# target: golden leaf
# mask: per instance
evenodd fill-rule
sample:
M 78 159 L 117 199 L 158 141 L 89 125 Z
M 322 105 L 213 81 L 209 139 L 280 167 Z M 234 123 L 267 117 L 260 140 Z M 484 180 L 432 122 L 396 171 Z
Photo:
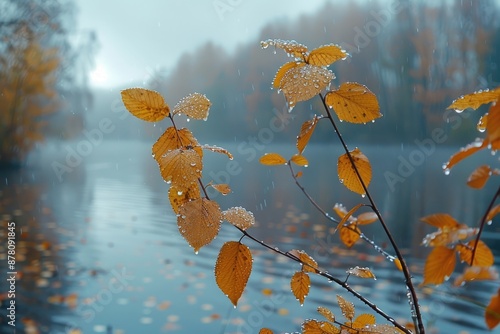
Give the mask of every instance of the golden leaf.
M 273 331 L 267 328 L 263 328 L 259 330 L 259 334 L 273 334 Z
M 449 161 L 443 165 L 443 169 L 447 175 L 450 169 L 455 165 L 464 159 L 488 146 L 489 142 L 487 139 L 477 139 L 477 140 L 460 149 L 460 151 L 451 156 Z
M 462 112 L 464 110 L 468 108 L 476 109 L 482 105 L 496 101 L 497 101 L 500 96 L 500 90 L 499 88 L 491 90 L 484 90 L 465 95 L 453 101 L 451 105 L 446 108 L 449 109 L 453 109 L 458 112 Z
M 496 103 L 491 106 L 488 113 L 488 120 L 486 125 L 486 129 L 487 139 L 491 145 L 491 149 L 494 150 L 500 149 L 500 103 Z
M 374 120 L 382 116 L 376 96 L 365 86 L 354 82 L 353 82 L 342 83 L 338 90 L 328 92 L 328 93 L 325 97 L 325 103 L 331 108 L 333 108 L 338 117 L 341 121 L 345 121 L 353 123 L 366 123 Z
M 279 48 L 284 50 L 289 56 L 300 57 L 308 51 L 307 47 L 293 40 L 270 39 L 269 39 L 265 41 L 261 41 L 261 47 L 264 49 L 270 46 L 274 46 L 275 48 Z
M 345 206 L 339 203 L 336 203 L 333 208 L 333 209 L 336 213 L 341 219 L 344 218 L 344 217 L 348 212 Z
M 478 241 L 474 258 L 473 265 L 471 262 L 473 248 L 475 244 L 475 240 L 470 240 L 466 245 L 460 244 L 456 245 L 456 250 L 458 251 L 460 258 L 462 262 L 466 262 L 470 266 L 479 266 L 486 267 L 494 265 L 494 257 L 492 252 L 488 246 L 484 242 L 480 240 Z
M 485 320 L 487 327 L 491 330 L 497 326 L 500 322 L 500 288 L 495 295 L 493 295 L 490 301 L 485 310 Z
M 336 204 L 334 207 L 334 210 L 340 210 L 337 213 L 339 216 L 342 215 L 341 220 L 337 226 L 334 233 L 346 223 L 347 221 L 352 222 L 357 222 L 357 219 L 353 216 L 354 212 L 358 210 L 359 208 L 363 206 L 363 204 L 361 203 L 355 206 L 348 212 L 344 213 L 345 208 L 343 207 L 344 206 L 340 207 Z
M 287 164 L 287 160 L 279 154 L 277 153 L 266 153 L 266 154 L 262 156 L 259 160 L 260 163 L 264 165 L 285 165 Z
M 351 162 L 347 153 L 339 157 L 337 165 L 339 181 L 350 190 L 359 194 L 364 195 L 365 191 Z M 353 161 L 365 186 L 368 187 L 372 177 L 371 165 L 367 157 L 357 148 L 350 152 Z
M 179 187 L 175 185 L 171 185 L 169 192 L 169 200 L 172 208 L 175 213 L 179 213 L 179 207 L 188 202 L 192 200 L 200 198 L 200 190 L 197 184 L 193 184 L 190 188 Z
M 325 317 L 328 320 L 333 323 L 335 322 L 335 317 L 332 311 L 329 309 L 325 307 L 321 307 L 321 306 L 317 308 L 318 313 L 319 313 Z
M 224 244 L 220 250 L 215 267 L 215 274 L 216 282 L 222 292 L 228 296 L 235 307 L 244 290 L 252 269 L 252 255 L 249 248 L 245 245 L 239 242 L 233 241 L 229 241 Z
M 473 188 L 478 189 L 479 189 L 483 188 L 489 178 L 492 174 L 491 168 L 487 165 L 482 165 L 477 168 L 472 172 L 467 181 L 467 185 L 468 185 Z
M 169 115 L 169 108 L 162 97 L 158 92 L 146 89 L 138 88 L 131 88 L 121 91 L 122 100 L 127 110 L 135 116 L 145 121 L 156 122 L 161 120 Z
M 199 146 L 198 142 L 189 129 L 184 128 L 177 130 L 173 127 L 169 127 L 158 139 L 155 143 L 152 148 L 152 153 L 155 160 L 160 163 L 162 157 L 168 152 L 176 149 L 189 147 L 193 147 L 200 155 L 202 158 L 203 153 Z
M 358 331 L 354 332 L 360 334 L 364 333 L 371 334 L 404 334 L 405 332 L 398 328 L 392 325 L 382 324 L 372 324 L 370 325 L 366 325 L 363 329 L 362 331 Z M 407 323 L 406 328 L 410 328 L 408 324 Z M 414 325 L 411 322 L 410 326 Z
M 238 227 L 243 230 L 245 230 L 255 224 L 255 219 L 253 213 L 241 207 L 232 207 L 222 212 L 223 216 L 223 219 L 232 224 Z
M 454 282 L 454 286 L 462 286 L 465 282 L 481 280 L 499 280 L 499 275 L 495 268 L 490 266 L 486 267 L 472 266 L 467 266 L 464 270 L 463 274 L 457 276 Z
M 290 284 L 291 285 L 291 289 L 294 295 L 299 301 L 301 305 L 303 304 L 306 296 L 308 295 L 310 286 L 310 280 L 309 276 L 306 272 L 302 271 L 298 271 L 292 276 Z
M 195 250 L 196 253 L 202 247 L 210 243 L 217 235 L 219 231 L 222 215 L 219 206 L 216 202 L 203 198 L 199 198 L 183 204 L 179 209 L 177 220 L 178 227 L 181 234 Z
M 395 258 L 394 261 L 394 263 L 396 267 L 399 271 L 403 271 L 402 265 L 400 260 L 397 258 Z
M 356 223 L 352 223 L 348 226 L 343 226 L 340 230 L 339 235 L 342 242 L 349 248 L 351 247 L 359 240 L 361 232 L 359 228 L 357 227 Z
M 293 250 L 290 253 L 298 257 L 303 264 L 302 269 L 303 271 L 308 272 L 318 273 L 319 271 L 317 270 L 318 266 L 317 262 L 310 256 L 304 251 Z
M 224 154 L 231 160 L 233 160 L 233 155 L 227 150 L 223 148 L 215 146 L 207 145 L 202 145 L 201 148 L 204 149 L 212 151 L 212 152 Z
M 376 278 L 369 268 L 365 268 L 357 266 L 356 267 L 348 269 L 350 270 L 345 271 L 349 274 L 362 278 L 373 278 L 375 281 L 376 279 Z
M 369 325 L 373 325 L 376 323 L 376 319 L 374 315 L 365 313 L 358 316 L 356 318 L 353 322 L 352 327 L 358 329 L 364 329 Z
M 223 195 L 226 195 L 230 193 L 231 191 L 231 189 L 228 184 L 211 184 L 212 187 L 216 190 Z
M 500 214 L 500 204 L 498 204 L 489 211 L 487 216 L 486 221 L 487 222 L 491 221 L 499 212 Z
M 428 224 L 441 229 L 445 228 L 458 228 L 459 224 L 453 217 L 448 214 L 434 214 L 421 218 L 422 221 Z
M 302 334 L 339 334 L 341 333 L 340 329 L 337 328 L 328 322 L 320 321 L 310 319 L 305 321 L 304 321 L 302 325 Z
M 347 52 L 337 45 L 332 44 L 328 45 L 325 45 L 311 51 L 307 59 L 307 63 L 312 65 L 321 66 L 328 66 L 332 64 L 338 60 L 344 59 L 348 56 Z
M 354 318 L 355 310 L 354 304 L 346 300 L 342 297 L 339 295 L 337 295 L 337 301 L 343 315 L 347 320 L 352 322 L 353 318 Z
M 307 167 L 308 165 L 308 160 L 303 156 L 299 154 L 296 154 L 292 156 L 291 161 L 299 166 Z
M 375 212 L 368 212 L 358 215 L 357 220 L 357 224 L 360 225 L 365 225 L 370 224 L 378 220 L 378 217 Z
M 179 188 L 185 188 L 183 189 L 191 188 L 194 183 L 197 183 L 198 178 L 201 177 L 202 169 L 202 160 L 199 154 L 194 149 L 176 149 L 168 152 L 160 158 L 159 165 L 161 174 L 164 180 L 169 183 L 171 182 Z
M 319 118 L 315 115 L 311 120 L 307 121 L 302 124 L 300 132 L 297 138 L 297 142 L 296 145 L 299 154 L 302 154 L 310 139 L 314 131 L 318 121 L 321 118 Z
M 298 102 L 308 100 L 318 94 L 329 85 L 330 82 L 334 77 L 333 73 L 329 70 L 325 68 L 307 64 L 305 65 L 296 67 L 289 69 L 283 77 L 281 81 L 280 89 L 282 90 L 289 105 L 289 107 L 293 107 Z
M 424 272 L 424 279 L 421 285 L 434 284 L 439 285 L 449 278 L 453 272 L 456 262 L 455 250 L 444 246 L 438 246 L 432 250 L 427 259 L 425 263 Z
M 273 81 L 273 87 L 276 88 L 280 88 L 281 86 L 281 81 L 284 76 L 287 72 L 289 70 L 292 68 L 305 65 L 305 63 L 292 62 L 288 62 L 281 66 L 277 72 Z
M 172 111 L 173 116 L 179 113 L 185 114 L 188 117 L 195 119 L 202 120 L 206 120 L 208 116 L 211 103 L 205 95 L 198 93 L 193 93 L 181 99 L 175 106 Z

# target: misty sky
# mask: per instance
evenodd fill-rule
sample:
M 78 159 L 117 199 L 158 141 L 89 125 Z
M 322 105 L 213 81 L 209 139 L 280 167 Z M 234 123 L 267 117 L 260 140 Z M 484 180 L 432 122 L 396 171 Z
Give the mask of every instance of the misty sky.
M 183 53 L 192 51 L 209 40 L 213 41 L 231 51 L 239 44 L 253 40 L 261 28 L 267 23 L 274 20 L 292 19 L 315 11 L 328 0 L 312 0 L 306 1 L 275 0 L 271 1 L 257 0 L 214 0 L 168 1 L 152 0 L 126 1 L 110 0 L 106 1 L 90 0 L 76 0 L 79 8 L 78 24 L 81 31 L 96 31 L 100 46 L 95 58 L 95 67 L 91 75 L 91 85 L 105 87 L 123 86 L 129 83 L 135 84 L 145 81 L 154 70 L 161 67 L 170 69 Z

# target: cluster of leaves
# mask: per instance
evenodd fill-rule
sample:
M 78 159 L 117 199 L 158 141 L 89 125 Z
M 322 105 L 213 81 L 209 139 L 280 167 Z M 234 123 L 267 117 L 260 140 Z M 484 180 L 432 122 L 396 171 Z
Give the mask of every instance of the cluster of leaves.
M 471 228 L 464 224 L 458 223 L 454 218 L 447 214 L 436 214 L 424 217 L 422 221 L 437 228 L 438 230 L 425 236 L 422 245 L 433 248 L 427 258 L 424 269 L 424 279 L 422 284 L 441 284 L 450 277 L 456 267 L 456 256 L 468 265 L 462 274 L 455 279 L 455 285 L 459 286 L 471 281 L 484 280 L 498 280 L 499 274 L 493 266 L 494 258 L 490 248 L 479 238 L 486 223 L 491 221 L 500 211 L 500 205 L 493 206 L 500 193 L 499 187 L 481 220 L 479 228 Z M 485 104 L 491 104 L 488 111 L 480 119 L 477 125 L 478 132 L 485 132 L 484 138 L 479 138 L 454 154 L 443 166 L 445 174 L 449 174 L 452 167 L 466 158 L 484 149 L 489 149 L 493 153 L 500 148 L 500 100 L 500 87 L 492 90 L 483 90 L 462 96 L 453 102 L 447 109 L 453 109 L 459 113 L 468 108 L 476 109 Z M 475 189 L 482 189 L 492 175 L 500 175 L 500 170 L 493 168 L 488 165 L 480 165 L 468 176 L 467 185 Z M 494 329 L 500 322 L 500 312 L 499 291 L 491 299 L 489 305 L 485 307 L 485 321 L 489 329 Z

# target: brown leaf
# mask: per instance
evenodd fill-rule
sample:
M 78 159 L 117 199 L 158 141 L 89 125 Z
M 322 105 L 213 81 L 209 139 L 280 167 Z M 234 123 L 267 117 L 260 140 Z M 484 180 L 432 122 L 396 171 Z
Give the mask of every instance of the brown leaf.
M 425 264 L 424 271 L 424 279 L 421 285 L 434 284 L 439 285 L 449 278 L 453 272 L 456 262 L 455 250 L 444 246 L 438 246 L 432 250 L 427 259 Z
M 179 209 L 179 213 L 177 219 L 178 228 L 182 236 L 187 240 L 191 247 L 193 247 L 196 253 L 202 247 L 210 243 L 217 235 L 219 231 L 222 215 L 219 206 L 216 202 L 203 198 L 199 198 L 183 204 Z
M 313 320 L 314 319 L 310 319 L 305 321 L 304 321 L 302 325 L 302 334 L 339 334 L 341 333 L 340 329 L 337 328 L 328 322 Z
M 485 310 L 485 320 L 487 327 L 491 330 L 497 326 L 500 322 L 500 288 L 495 295 L 493 295 L 488 305 Z
M 466 245 L 460 244 L 456 245 L 456 250 L 458 251 L 461 261 L 466 262 L 470 266 L 479 266 L 486 267 L 494 265 L 494 257 L 492 252 L 490 249 L 483 241 L 479 240 L 477 244 L 476 252 L 474 258 L 473 265 L 471 262 L 473 248 L 475 244 L 475 240 L 470 240 Z
M 376 281 L 376 277 L 375 276 L 369 268 L 365 268 L 356 266 L 356 267 L 348 269 L 350 270 L 345 271 L 349 274 L 362 278 L 372 278 Z
M 425 236 L 422 242 L 423 245 L 427 247 L 446 246 L 454 244 L 459 241 L 467 239 L 477 234 L 478 232 L 478 228 L 470 228 L 464 224 L 460 224 L 456 227 L 444 227 L 443 229 L 439 229 L 437 232 L 431 233 Z
M 357 220 L 357 224 L 360 225 L 365 225 L 370 224 L 378 220 L 378 217 L 375 212 L 368 212 L 358 215 Z
M 179 187 L 175 185 L 171 185 L 169 191 L 169 199 L 171 206 L 176 215 L 179 211 L 179 207 L 188 202 L 192 200 L 200 198 L 200 190 L 197 184 L 191 186 L 193 187 L 187 188 Z
M 305 65 L 305 63 L 300 63 L 293 61 L 295 62 L 290 62 L 286 63 L 280 67 L 280 68 L 277 72 L 273 81 L 273 87 L 276 88 L 280 88 L 282 79 L 289 70 L 296 67 Z
M 292 68 L 286 72 L 282 79 L 280 88 L 283 92 L 290 107 L 294 107 L 297 102 L 308 100 L 315 96 L 328 86 L 330 82 L 334 77 L 333 73 L 329 70 L 325 68 L 307 64 L 305 65 Z
M 184 128 L 177 130 L 173 127 L 169 127 L 158 139 L 155 143 L 152 148 L 152 152 L 153 156 L 158 163 L 160 163 L 162 157 L 168 152 L 173 150 L 182 148 L 193 147 L 200 155 L 202 158 L 203 153 L 199 146 L 198 142 L 189 129 Z
M 292 156 L 291 161 L 292 162 L 299 166 L 307 167 L 308 165 L 308 161 L 304 156 L 297 154 L 296 154 Z
M 176 149 L 168 152 L 160 158 L 159 165 L 160 171 L 163 178 L 167 183 L 171 183 L 175 185 L 180 189 L 185 189 L 192 188 L 193 186 L 201 176 L 203 167 L 200 155 L 194 149 Z
M 208 145 L 202 145 L 201 148 L 204 149 L 209 150 L 213 152 L 224 154 L 231 160 L 233 160 L 233 155 L 227 150 L 221 147 L 214 146 Z
M 352 223 L 348 226 L 344 226 L 341 228 L 339 233 L 340 239 L 343 242 L 345 246 L 349 248 L 351 247 L 359 240 L 361 232 L 356 223 Z
M 127 110 L 135 116 L 143 120 L 151 122 L 156 122 L 161 120 L 169 115 L 169 108 L 162 97 L 158 92 L 146 89 L 138 88 L 129 88 L 131 89 L 126 89 L 121 92 L 122 100 Z
M 376 96 L 365 86 L 354 82 L 353 82 L 342 83 L 338 90 L 328 92 L 328 93 L 325 97 L 325 102 L 329 107 L 334 109 L 335 112 L 341 121 L 345 121 L 353 123 L 366 123 L 374 120 L 382 116 Z
M 249 248 L 245 245 L 235 241 L 229 241 L 223 245 L 219 253 L 215 267 L 215 274 L 216 282 L 222 292 L 228 296 L 235 307 L 244 290 L 252 269 L 252 255 Z
M 296 145 L 299 154 L 302 154 L 310 139 L 314 131 L 318 121 L 321 118 L 319 118 L 315 115 L 311 120 L 307 121 L 302 124 L 300 132 L 297 138 L 297 142 Z
M 223 219 L 236 226 L 244 230 L 254 225 L 255 223 L 255 219 L 252 212 L 248 211 L 241 207 L 232 207 L 222 212 L 223 216 Z
M 500 149 L 500 103 L 496 103 L 491 106 L 488 113 L 488 120 L 486 125 L 486 129 L 487 139 L 491 145 L 491 149 L 494 150 Z
M 321 307 L 321 306 L 317 308 L 318 313 L 319 313 L 325 317 L 328 320 L 333 323 L 335 322 L 335 317 L 332 311 L 329 309 L 325 307 Z
M 337 45 L 331 44 L 329 45 L 325 45 L 311 51 L 307 59 L 307 63 L 312 65 L 321 66 L 328 66 L 339 60 L 344 59 L 348 56 L 347 52 Z
M 348 211 L 345 206 L 339 203 L 336 203 L 333 208 L 333 209 L 336 213 L 341 219 L 348 213 Z M 351 220 L 353 220 L 352 218 Z
M 265 41 L 261 41 L 261 46 L 263 49 L 267 48 L 271 46 L 282 49 L 290 56 L 298 57 L 302 57 L 304 53 L 306 53 L 308 49 L 305 45 L 299 43 L 294 40 L 269 39 Z
M 462 275 L 457 276 L 454 282 L 454 286 L 460 286 L 467 282 L 473 281 L 484 280 L 499 280 L 499 275 L 495 268 L 490 266 L 486 267 L 472 266 L 466 266 Z
M 446 108 L 449 109 L 453 109 L 458 112 L 462 112 L 464 110 L 468 108 L 476 109 L 480 107 L 481 105 L 497 101 L 500 96 L 500 91 L 498 88 L 491 90 L 484 90 L 476 92 L 462 96 L 454 101 L 451 105 Z
M 352 327 L 356 329 L 366 329 L 366 327 L 370 325 L 374 325 L 376 323 L 376 319 L 374 315 L 365 313 L 358 316 L 357 316 L 353 322 Z
M 500 213 L 500 204 L 498 204 L 489 211 L 486 220 L 486 222 L 492 221 L 492 220 L 496 215 Z
M 359 194 L 364 195 L 365 191 L 353 167 L 349 158 L 347 153 L 339 157 L 337 165 L 339 181 L 345 185 L 348 189 Z M 357 148 L 350 152 L 354 163 L 366 187 L 368 187 L 370 183 L 372 176 L 371 164 L 366 156 Z
M 492 174 L 491 167 L 487 165 L 483 165 L 478 167 L 472 172 L 467 181 L 467 185 L 471 187 L 476 189 L 480 189 L 483 188 L 489 178 Z
M 259 160 L 260 163 L 264 165 L 285 165 L 287 164 L 287 160 L 279 154 L 277 153 L 266 153 L 266 154 L 262 156 Z
M 223 195 L 226 195 L 230 193 L 231 191 L 231 189 L 228 184 L 211 184 L 212 188 L 213 188 Z
M 302 271 L 298 271 L 293 275 L 290 283 L 291 287 L 291 289 L 294 295 L 299 301 L 301 305 L 303 304 L 306 296 L 308 295 L 310 286 L 310 280 L 309 276 L 306 272 Z
M 175 115 L 180 113 L 184 114 L 188 117 L 195 119 L 202 120 L 206 120 L 208 116 L 211 103 L 205 95 L 198 93 L 193 93 L 185 97 L 180 100 L 173 109 L 172 114 Z
M 337 301 L 343 315 L 347 320 L 352 322 L 353 318 L 354 318 L 355 310 L 354 304 L 346 300 L 342 297 L 339 295 L 337 295 Z
M 446 227 L 447 228 L 458 228 L 459 224 L 453 217 L 448 214 L 432 214 L 434 215 L 429 215 L 422 218 L 420 219 L 424 222 L 435 227 L 442 229 Z
M 445 174 L 449 174 L 450 169 L 455 165 L 464 159 L 477 152 L 488 146 L 489 142 L 487 139 L 477 139 L 477 140 L 460 149 L 460 151 L 451 156 L 448 162 L 443 165 L 443 169 Z
M 273 331 L 267 328 L 263 328 L 259 330 L 259 334 L 273 334 Z

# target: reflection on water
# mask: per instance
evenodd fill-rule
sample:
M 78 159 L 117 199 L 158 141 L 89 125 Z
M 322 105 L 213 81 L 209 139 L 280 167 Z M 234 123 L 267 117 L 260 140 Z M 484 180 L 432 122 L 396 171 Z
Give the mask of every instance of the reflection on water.
M 231 226 L 224 226 L 216 240 L 195 255 L 177 231 L 176 221 L 167 204 L 167 185 L 162 181 L 150 152 L 150 144 L 137 142 L 108 142 L 99 146 L 60 181 L 52 169 L 51 162 L 65 160 L 55 147 L 47 147 L 43 154 L 34 155 L 31 168 L 21 171 L 1 170 L 0 209 L 3 237 L 9 220 L 17 224 L 17 326 L 30 333 L 158 333 L 162 332 L 255 333 L 263 325 L 279 331 L 297 331 L 302 319 L 316 317 L 315 308 L 320 305 L 330 307 L 337 312 L 336 293 L 354 302 L 353 297 L 320 277 L 313 277 L 311 293 L 302 308 L 290 292 L 289 279 L 298 266 L 259 247 L 246 238 L 242 240 L 254 251 L 254 267 L 246 292 L 235 310 L 217 287 L 213 275 L 213 266 L 219 249 L 223 242 L 241 237 Z M 334 276 L 344 277 L 346 269 L 357 265 L 373 267 L 377 281 L 350 278 L 351 285 L 397 319 L 408 319 L 406 293 L 402 276 L 393 266 L 365 244 L 357 245 L 352 251 L 340 246 L 337 236 L 330 236 L 330 224 L 315 211 L 291 180 L 285 169 L 260 166 L 257 161 L 239 160 L 241 171 L 239 175 L 224 174 L 226 159 L 215 154 L 206 154 L 204 175 L 214 179 L 228 176 L 234 194 L 216 197 L 223 208 L 240 204 L 255 213 L 258 223 L 253 235 L 284 250 L 304 249 Z M 418 222 L 418 217 L 438 212 L 448 212 L 464 223 L 475 226 L 494 191 L 491 187 L 479 192 L 466 189 L 465 179 L 477 162 L 465 162 L 446 177 L 440 171 L 441 165 L 453 151 L 447 149 L 435 153 L 391 189 L 385 178 L 387 172 L 398 173 L 402 159 L 408 159 L 411 150 L 389 147 L 366 147 L 363 151 L 371 160 L 374 172 L 371 189 L 398 242 L 409 256 L 409 261 L 419 282 L 425 250 L 419 247 L 420 239 L 430 230 Z M 470 300 L 485 303 L 496 289 L 496 283 L 474 283 L 460 290 L 447 286 L 420 290 L 426 323 L 448 333 L 464 330 L 476 333 L 484 333 L 483 310 Z M 321 206 L 333 214 L 331 209 L 337 201 L 351 208 L 360 201 L 360 197 L 344 189 L 334 177 L 339 148 L 313 145 L 305 152 L 312 165 L 304 171 L 303 183 Z M 388 243 L 376 223 L 364 228 L 366 235 L 382 246 Z M 498 235 L 493 225 L 483 239 L 492 247 Z M 291 155 L 290 147 L 277 145 L 265 149 Z M 2 332 L 9 333 L 4 314 L 6 297 L 2 294 Z M 6 247 L 2 243 L 0 268 L 6 273 Z M 369 311 L 366 306 L 356 302 L 357 314 Z M 226 147 L 234 153 L 238 162 L 237 147 Z

